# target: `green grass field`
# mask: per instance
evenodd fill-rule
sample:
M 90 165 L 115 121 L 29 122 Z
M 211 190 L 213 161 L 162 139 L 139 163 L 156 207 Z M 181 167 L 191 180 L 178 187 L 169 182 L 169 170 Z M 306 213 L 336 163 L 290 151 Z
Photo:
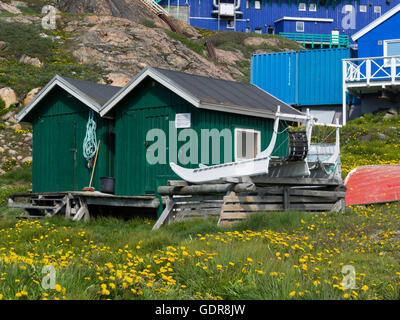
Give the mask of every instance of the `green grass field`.
M 0 177 L 0 299 L 400 299 L 400 203 L 375 206 L 348 208 L 345 213 L 312 214 L 301 212 L 259 213 L 234 226 L 227 228 L 217 227 L 217 219 L 189 221 L 167 225 L 156 231 L 150 231 L 155 220 L 99 218 L 86 222 L 73 222 L 58 216 L 50 220 L 30 221 L 15 220 L 14 216 L 20 212 L 12 212 L 6 207 L 8 194 L 28 190 L 31 186 L 31 167 L 10 170 Z M 400 117 L 383 119 L 383 115 L 369 116 L 350 122 L 342 131 L 342 159 L 346 172 L 360 165 L 375 163 L 400 163 L 398 145 Z M 47 273 L 42 273 L 43 267 L 51 264 L 56 270 L 55 289 L 44 289 L 41 282 Z M 351 275 L 348 270 L 354 270 L 354 285 L 349 287 Z M 384 140 L 377 139 L 377 132 L 386 134 Z M 328 136 L 329 132 L 320 132 L 320 137 Z
M 0 294 L 3 299 L 400 299 L 400 208 L 398 204 L 364 208 L 351 208 L 345 213 L 312 215 L 308 213 L 294 212 L 257 214 L 231 228 L 220 228 L 216 226 L 216 219 L 175 223 L 163 227 L 157 231 L 150 231 L 154 221 L 139 219 L 126 221 L 109 218 L 100 218 L 86 223 L 69 221 L 62 218 L 37 221 L 17 221 L 8 215 L 0 220 Z M 42 274 L 42 268 L 50 263 L 56 270 L 55 289 L 43 289 L 41 283 L 46 274 Z M 347 289 L 348 280 L 342 272 L 344 266 L 352 266 L 355 271 L 355 287 Z

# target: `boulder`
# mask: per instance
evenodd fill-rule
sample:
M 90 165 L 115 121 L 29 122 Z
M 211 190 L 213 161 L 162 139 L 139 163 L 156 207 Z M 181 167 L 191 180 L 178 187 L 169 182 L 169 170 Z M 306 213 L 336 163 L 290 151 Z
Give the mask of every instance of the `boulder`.
M 132 79 L 126 75 L 122 73 L 118 73 L 114 72 L 116 73 L 111 73 L 106 76 L 108 77 L 106 77 L 110 85 L 120 87 L 126 86 L 125 85 Z
M 280 40 L 275 38 L 271 38 L 255 37 L 249 37 L 244 40 L 244 45 L 249 46 L 259 46 L 265 44 L 265 45 L 276 46 L 279 44 Z
M 29 104 L 31 102 L 41 89 L 40 87 L 36 88 L 35 88 L 30 91 L 29 91 L 24 100 L 24 104 L 25 106 Z
M 9 87 L 5 87 L 0 89 L 0 96 L 5 103 L 5 108 L 9 108 L 11 106 L 9 105 L 15 104 L 18 102 L 17 97 L 14 91 L 14 90 Z
M 20 14 L 22 13 L 20 9 L 19 9 L 15 6 L 14 5 L 5 3 L 0 1 L 0 11 L 7 12 L 13 14 Z
M 5 50 L 3 49 L 7 48 L 8 45 L 7 42 L 3 41 L 0 41 L 0 50 Z
M 20 59 L 19 62 L 21 63 L 30 64 L 37 67 L 42 67 L 43 65 L 43 64 L 39 59 L 35 57 L 31 57 L 24 54 L 23 54 Z

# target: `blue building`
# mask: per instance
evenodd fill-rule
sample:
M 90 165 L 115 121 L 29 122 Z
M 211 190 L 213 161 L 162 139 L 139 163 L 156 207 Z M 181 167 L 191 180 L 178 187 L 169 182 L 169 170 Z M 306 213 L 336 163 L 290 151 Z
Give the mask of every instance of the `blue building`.
M 229 30 L 233 31 L 282 34 L 297 41 L 313 45 L 319 42 L 331 46 L 347 46 L 348 38 L 393 8 L 399 2 L 392 0 L 207 0 L 162 0 L 158 2 L 168 10 L 170 14 L 196 27 L 214 30 Z
M 303 50 L 298 52 L 285 52 L 258 54 L 253 54 L 251 62 L 251 83 L 256 85 L 281 100 L 305 112 L 307 108 L 310 109 L 311 114 L 319 119 L 319 122 L 330 123 L 335 123 L 337 119 L 342 120 L 342 103 L 343 99 L 342 78 L 342 60 L 350 58 L 354 56 L 354 51 L 349 48 L 332 48 L 328 49 Z
M 352 40 L 358 44 L 358 59 L 343 59 L 343 90 L 344 94 L 349 93 L 358 96 L 361 100 L 361 105 L 356 107 L 348 106 L 345 100 L 343 100 L 343 112 L 350 117 L 358 116 L 361 114 L 378 110 L 385 109 L 399 110 L 400 104 L 400 28 L 400 3 L 352 36 Z

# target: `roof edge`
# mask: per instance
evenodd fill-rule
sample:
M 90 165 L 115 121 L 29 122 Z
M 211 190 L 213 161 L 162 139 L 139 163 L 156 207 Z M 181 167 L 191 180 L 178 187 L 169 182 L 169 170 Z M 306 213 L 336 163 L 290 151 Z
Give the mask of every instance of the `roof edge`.
M 150 66 L 147 66 L 138 74 L 127 84 L 104 104 L 103 108 L 100 110 L 100 114 L 102 117 L 105 115 L 120 101 L 136 87 L 148 76 L 155 80 L 175 93 L 196 107 L 200 107 L 200 100 L 196 97 L 180 86 L 169 78 L 159 72 L 155 69 Z
M 356 41 L 367 33 L 372 30 L 379 25 L 387 20 L 394 15 L 400 11 L 400 4 L 398 4 L 390 10 L 385 13 L 360 30 L 351 37 L 353 41 Z
M 17 122 L 22 122 L 25 118 L 44 97 L 57 85 L 64 90 L 79 100 L 93 110 L 99 114 L 100 105 L 95 101 L 59 75 L 55 75 L 46 85 L 35 97 L 32 101 L 19 112 L 16 117 Z

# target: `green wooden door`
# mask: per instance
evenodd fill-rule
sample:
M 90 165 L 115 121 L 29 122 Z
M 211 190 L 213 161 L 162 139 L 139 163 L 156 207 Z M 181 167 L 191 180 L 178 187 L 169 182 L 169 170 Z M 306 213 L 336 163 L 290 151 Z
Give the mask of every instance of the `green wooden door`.
M 158 129 L 162 130 L 165 134 L 166 142 L 168 146 L 169 122 L 168 108 L 162 107 L 158 108 L 143 110 L 145 111 L 143 115 L 144 127 L 148 129 L 143 132 L 143 139 L 145 151 L 146 158 L 144 162 L 145 168 L 145 193 L 150 194 L 154 194 L 157 188 L 159 182 L 164 180 L 167 178 L 167 174 L 170 170 L 168 162 L 168 147 L 164 150 L 157 150 L 160 152 L 165 152 L 166 156 L 166 162 L 159 164 L 153 164 L 149 163 L 148 158 L 148 153 L 151 152 L 149 146 L 155 141 L 147 141 L 146 138 L 148 130 L 154 129 Z
M 76 154 L 76 121 L 69 119 L 66 115 L 56 120 L 53 118 L 43 118 L 39 120 L 34 132 L 40 141 L 35 141 L 34 152 L 35 152 L 34 161 L 34 173 L 33 180 L 35 188 L 41 192 L 72 191 L 76 190 L 77 181 Z

